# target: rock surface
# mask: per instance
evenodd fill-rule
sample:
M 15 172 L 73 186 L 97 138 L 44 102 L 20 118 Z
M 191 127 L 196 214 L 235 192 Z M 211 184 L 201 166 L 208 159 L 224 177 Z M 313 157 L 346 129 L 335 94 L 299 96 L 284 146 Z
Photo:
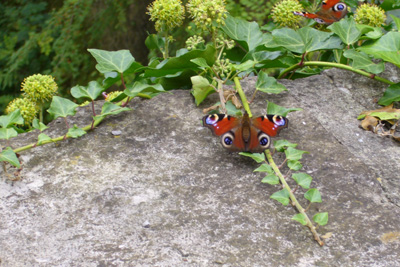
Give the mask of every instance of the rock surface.
M 291 113 L 289 128 L 282 131 L 280 137 L 299 144 L 298 149 L 310 151 L 303 159 L 304 170 L 314 177 L 312 186 L 320 190 L 324 202 L 310 206 L 310 213 L 329 211 L 329 224 L 318 229 L 321 234 L 332 233 L 322 248 L 317 245 L 308 229 L 290 218 L 297 213 L 291 205 L 284 206 L 268 197 L 280 188 L 260 183 L 263 174 L 252 172 L 259 165 L 250 159 L 225 151 L 208 129 L 201 126 L 202 108 L 214 102 L 213 97 L 198 109 L 195 105 L 189 91 L 178 90 L 147 100 L 136 99 L 130 103 L 132 110 L 106 119 L 97 129 L 80 138 L 43 146 L 21 153 L 23 164 L 20 181 L 11 184 L 2 180 L 0 184 L 0 266 L 351 266 L 400 266 L 400 151 L 399 144 L 360 129 L 356 117 L 361 111 L 377 108 L 372 99 L 381 96 L 385 86 L 369 79 L 338 70 L 329 70 L 320 75 L 298 80 L 281 80 L 290 91 L 271 96 L 259 93 L 251 108 L 255 115 L 264 113 L 267 99 L 279 105 L 303 108 L 301 112 Z M 69 121 L 82 127 L 90 123 L 90 111 L 85 106 Z M 63 120 L 55 120 L 45 134 L 55 137 L 63 134 L 65 130 Z M 13 147 L 33 143 L 38 133 L 33 132 L 13 139 Z M 385 73 L 391 80 L 398 81 L 400 75 L 392 67 Z M 241 83 L 248 91 L 254 88 L 255 78 L 249 78 Z M 304 190 L 299 189 L 295 194 L 305 207 Z M 282 156 L 275 154 L 276 162 L 282 162 Z M 112 131 L 122 131 L 115 136 Z

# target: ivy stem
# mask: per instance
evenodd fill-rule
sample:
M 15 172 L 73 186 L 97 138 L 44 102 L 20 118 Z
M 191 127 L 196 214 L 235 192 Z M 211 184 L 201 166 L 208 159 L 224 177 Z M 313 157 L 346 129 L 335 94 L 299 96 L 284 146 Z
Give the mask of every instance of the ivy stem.
M 219 95 L 221 108 L 222 113 L 226 114 L 225 113 L 227 112 L 225 104 L 225 99 L 223 89 L 223 84 L 222 80 L 218 79 L 216 79 L 217 81 L 218 86 L 217 91 Z
M 303 62 L 300 66 L 300 63 L 292 66 L 283 71 L 278 77 L 278 79 L 280 79 L 284 77 L 287 73 L 299 68 L 306 66 L 316 66 L 329 67 L 333 67 L 348 70 L 353 72 L 367 77 L 376 80 L 383 82 L 390 85 L 396 84 L 393 82 L 378 76 L 374 76 L 370 73 L 360 70 L 344 64 L 328 62 L 314 61 L 309 61 L 307 62 Z
M 236 89 L 241 99 L 243 106 L 245 110 L 251 119 L 252 115 L 251 111 L 249 105 L 249 104 L 246 97 L 244 92 L 242 88 L 238 77 L 234 77 L 234 81 Z
M 296 208 L 304 217 L 306 221 L 306 225 L 311 231 L 313 235 L 315 240 L 317 241 L 320 246 L 323 246 L 324 244 L 316 230 L 316 228 L 308 217 L 304 209 L 297 200 L 291 189 L 287 183 L 284 177 L 275 163 L 272 157 L 271 153 L 269 149 L 268 149 L 264 151 L 266 157 L 269 164 L 273 169 L 279 178 L 284 188 L 286 188 L 289 194 L 289 196 L 292 202 Z

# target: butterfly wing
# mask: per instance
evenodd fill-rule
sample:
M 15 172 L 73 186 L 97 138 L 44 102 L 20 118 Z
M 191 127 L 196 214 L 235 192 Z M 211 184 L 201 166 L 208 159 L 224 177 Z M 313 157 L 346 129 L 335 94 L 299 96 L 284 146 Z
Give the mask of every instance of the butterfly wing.
M 342 2 L 339 1 L 341 0 L 324 0 L 322 3 L 321 9 L 317 12 L 315 14 L 307 12 L 293 12 L 294 15 L 299 15 L 310 19 L 314 19 L 317 23 L 330 25 L 331 24 L 343 18 L 347 13 L 347 5 Z
M 252 121 L 252 125 L 261 131 L 272 137 L 277 136 L 280 130 L 284 128 L 288 127 L 288 119 L 282 116 L 278 115 L 265 115 L 253 119 Z

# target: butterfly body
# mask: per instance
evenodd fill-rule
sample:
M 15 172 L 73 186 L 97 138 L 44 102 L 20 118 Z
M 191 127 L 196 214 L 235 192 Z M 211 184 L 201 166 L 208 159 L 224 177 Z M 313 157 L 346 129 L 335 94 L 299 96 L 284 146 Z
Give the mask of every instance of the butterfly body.
M 348 11 L 347 9 L 347 5 L 339 0 L 325 0 L 322 2 L 322 6 L 320 10 L 314 14 L 313 13 L 305 12 L 292 12 L 296 15 L 299 15 L 307 18 L 315 20 L 317 23 L 329 25 L 340 20 L 341 19 L 346 15 Z
M 221 137 L 221 142 L 224 147 L 230 151 L 235 152 L 240 152 L 242 151 L 255 153 L 264 151 L 266 149 L 270 146 L 271 138 L 277 135 L 281 129 L 287 127 L 288 121 L 286 118 L 278 115 L 267 115 L 254 118 L 250 118 L 246 112 L 244 116 L 239 118 L 224 114 L 214 114 L 203 117 L 203 126 L 210 128 L 214 134 Z

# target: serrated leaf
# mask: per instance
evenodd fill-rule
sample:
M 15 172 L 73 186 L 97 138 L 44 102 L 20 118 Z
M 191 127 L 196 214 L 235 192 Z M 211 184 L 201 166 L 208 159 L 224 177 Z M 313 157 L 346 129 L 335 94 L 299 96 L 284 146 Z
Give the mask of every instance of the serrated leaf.
M 45 124 L 41 122 L 40 122 L 36 117 L 33 121 L 32 125 L 34 128 L 40 130 L 38 131 L 43 131 L 49 128 L 49 127 L 45 125 Z
M 303 166 L 299 161 L 295 160 L 288 160 L 287 165 L 289 168 L 290 169 L 294 171 L 298 171 L 298 170 L 302 169 Z
M 86 134 L 86 130 L 85 132 L 82 128 L 77 127 L 77 125 L 74 125 L 74 127 L 68 129 L 67 137 L 76 138 L 80 137 Z
M 308 153 L 310 153 L 309 152 L 301 150 L 296 149 L 292 147 L 288 147 L 285 151 L 286 158 L 289 160 L 299 160 L 301 159 L 303 154 Z
M 18 168 L 21 168 L 20 163 L 14 151 L 9 147 L 8 147 L 1 151 L 0 156 L 0 161 L 7 162 L 8 162 L 12 165 Z
M 309 175 L 305 173 L 295 173 L 291 175 L 293 176 L 292 177 L 297 183 L 299 185 L 303 188 L 305 189 L 309 189 L 310 185 L 312 181 L 312 177 Z
M 271 166 L 267 164 L 263 163 L 265 164 L 260 165 L 258 168 L 253 171 L 254 172 L 265 172 L 269 173 L 269 174 L 274 172 Z
M 38 139 L 38 143 L 36 144 L 40 145 L 45 141 L 51 141 L 52 139 L 50 137 L 43 133 L 41 133 L 40 135 L 39 133 Z
M 87 87 L 81 86 L 78 85 L 71 88 L 71 93 L 73 97 L 77 99 L 82 98 L 87 98 L 93 101 L 96 100 L 105 89 L 96 81 L 90 81 Z
M 265 157 L 263 153 L 255 153 L 243 152 L 238 153 L 243 156 L 246 156 L 251 158 L 257 162 L 258 163 L 264 162 L 265 161 Z
M 129 50 L 109 51 L 102 50 L 96 49 L 88 49 L 88 50 L 96 60 L 97 62 L 96 68 L 99 72 L 104 73 L 115 71 L 122 73 L 128 69 L 135 61 L 134 57 L 131 54 Z
M 4 139 L 8 140 L 9 139 L 17 136 L 18 135 L 17 131 L 13 128 L 0 128 L 0 139 Z
M 285 187 L 284 189 L 274 193 L 269 197 L 276 200 L 285 206 L 289 204 L 290 200 L 289 197 L 289 193 Z
M 303 225 L 307 225 L 307 221 L 304 215 L 300 213 L 297 214 L 292 217 L 292 221 L 293 220 L 300 222 Z
M 286 117 L 288 113 L 303 110 L 300 108 L 286 108 L 273 103 L 274 102 L 268 102 L 267 100 L 267 114 L 281 115 L 282 116 Z
M 400 83 L 395 83 L 397 84 L 390 85 L 386 90 L 381 98 L 379 99 L 378 104 L 385 106 L 389 105 L 395 101 L 400 101 Z
M 195 102 L 197 106 L 205 100 L 207 96 L 215 92 L 216 92 L 212 85 L 211 85 L 207 79 L 201 76 L 194 76 L 190 78 L 192 83 L 192 88 L 191 92 L 195 99 Z
M 275 149 L 280 152 L 283 152 L 286 148 L 290 147 L 294 147 L 293 148 L 297 146 L 297 144 L 293 143 L 290 142 L 284 139 L 282 140 L 273 141 Z
M 353 18 L 344 18 L 346 19 L 342 19 L 338 22 L 336 22 L 326 28 L 330 29 L 333 32 L 338 35 L 341 40 L 347 45 L 351 45 L 358 41 L 361 35 L 361 31 L 356 27 L 356 23 Z
M 314 203 L 318 202 L 318 203 L 322 202 L 321 195 L 318 189 L 312 188 L 313 189 L 309 189 L 304 195 L 305 198 L 311 202 Z
M 383 62 L 380 62 L 376 64 L 370 59 L 368 55 L 362 52 L 357 52 L 357 51 L 353 49 L 348 49 L 350 50 L 346 50 L 343 54 L 346 58 L 349 58 L 353 60 L 352 65 L 352 67 L 358 69 L 362 69 L 368 72 L 376 74 L 378 74 L 385 70 L 384 69 L 385 67 Z
M 258 78 L 256 84 L 256 90 L 266 93 L 271 93 L 278 94 L 282 92 L 283 91 L 287 90 L 285 86 L 277 82 L 275 78 L 273 77 L 267 76 L 269 75 L 262 71 L 258 74 Z
M 152 94 L 156 94 L 160 93 L 165 92 L 164 88 L 163 87 L 161 84 L 157 84 L 151 85 L 144 83 L 140 82 L 136 82 L 133 84 L 128 85 L 124 92 L 127 96 L 134 97 L 138 95 L 140 93 Z
M 126 107 L 122 107 L 111 102 L 105 102 L 102 107 L 102 109 L 101 114 L 94 117 L 95 120 L 99 119 L 99 118 L 111 115 L 115 115 L 120 113 L 124 111 L 128 111 L 132 109 Z
M 322 213 L 318 213 L 313 216 L 313 221 L 322 226 L 326 225 L 328 222 L 328 212 L 324 212 Z
M 268 174 L 268 175 L 264 177 L 261 181 L 263 183 L 267 183 L 271 185 L 275 185 L 280 183 L 279 177 L 274 174 Z
M 65 98 L 60 97 L 58 96 L 54 96 L 50 105 L 50 107 L 47 111 L 54 116 L 54 120 L 55 119 L 59 117 L 64 117 L 64 118 L 70 115 L 71 116 L 75 115 L 76 111 L 76 109 L 78 106 L 77 104 Z
M 5 128 L 7 128 L 15 124 L 22 125 L 24 124 L 24 120 L 23 117 L 22 117 L 19 109 L 17 109 L 10 113 L 9 114 L 0 116 L 0 127 Z

